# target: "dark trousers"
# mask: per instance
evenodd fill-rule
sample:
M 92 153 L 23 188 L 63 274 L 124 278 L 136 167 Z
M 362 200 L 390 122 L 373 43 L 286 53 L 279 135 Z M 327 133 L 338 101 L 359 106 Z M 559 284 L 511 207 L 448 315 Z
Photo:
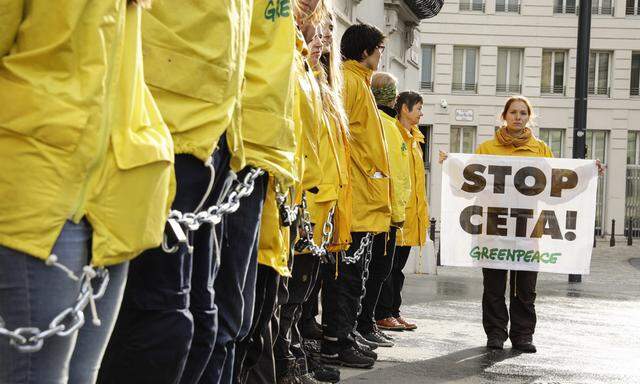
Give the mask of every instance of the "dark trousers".
M 332 354 L 348 348 L 355 343 L 352 334 L 356 324 L 363 286 L 363 278 L 365 262 L 369 248 L 356 263 L 346 264 L 340 254 L 335 255 L 338 266 L 338 276 L 335 277 L 335 265 L 328 264 L 324 270 L 322 303 L 323 307 L 323 323 L 324 329 L 323 342 L 323 353 Z M 346 254 L 351 257 L 359 248 L 366 233 L 354 233 L 352 235 L 352 244 Z
M 197 364 L 203 367 L 208 359 L 216 333 L 217 313 L 213 298 L 213 291 L 210 285 L 217 271 L 218 263 L 213 247 L 214 233 L 211 224 L 203 224 L 198 231 L 187 233 L 193 248 L 193 254 L 181 243 L 176 253 L 165 253 L 161 247 L 145 251 L 130 263 L 128 278 L 118 319 L 102 362 L 98 379 L 98 383 L 139 383 L 170 384 L 179 383 L 185 366 L 193 367 Z M 204 196 L 212 177 L 210 170 L 198 159 L 190 155 L 176 155 L 175 164 L 177 187 L 176 196 L 171 208 L 184 212 L 193 212 Z M 218 197 L 215 187 L 204 204 L 205 208 L 215 203 Z M 194 331 L 198 338 L 194 340 Z M 193 353 L 189 353 L 194 345 Z M 192 263 L 194 257 L 197 261 Z
M 535 307 L 537 272 L 521 271 L 510 271 L 493 269 L 483 268 L 483 279 L 484 289 L 482 302 L 483 320 L 483 325 L 488 338 L 490 339 L 507 340 L 507 334 L 513 343 L 531 342 L 535 330 L 536 318 Z M 507 274 L 510 274 L 510 303 L 508 313 L 505 301 L 505 294 Z M 508 335 L 507 331 L 507 325 L 511 318 L 511 327 Z
M 309 299 L 315 286 L 320 265 L 318 257 L 310 254 L 304 254 L 293 256 L 294 262 L 292 273 L 292 277 L 288 279 L 288 296 L 287 301 L 280 306 L 280 326 L 273 352 L 274 352 L 276 367 L 276 372 L 279 377 L 285 374 L 288 366 L 294 361 L 301 359 L 306 359 L 302 346 L 302 337 L 300 331 L 300 320 L 302 315 L 303 305 L 307 299 Z M 301 368 L 305 369 L 306 365 Z
M 257 248 L 259 236 L 259 226 L 267 185 L 268 178 L 266 174 L 256 179 L 254 190 L 251 195 L 243 199 L 237 212 L 224 217 L 221 224 L 222 234 L 221 238 L 220 269 L 214 283 L 216 293 L 215 302 L 218 308 L 218 331 L 213 352 L 200 381 L 201 384 L 231 384 L 233 380 L 234 363 L 237 343 L 247 335 L 250 329 L 253 312 L 256 283 L 257 267 Z M 244 177 L 246 171 L 239 173 L 239 180 Z
M 359 315 L 357 328 L 359 332 L 363 334 L 373 332 L 375 325 L 374 314 L 383 284 L 390 274 L 392 270 L 394 258 L 396 238 L 396 227 L 391 227 L 390 232 L 386 233 L 381 233 L 374 236 L 371 261 L 369 265 L 368 276 L 366 283 L 366 292 L 362 300 L 362 310 Z
M 411 250 L 411 246 L 396 246 L 393 263 L 391 272 L 383 285 L 380 294 L 379 300 L 375 309 L 375 319 L 380 320 L 392 317 L 400 317 L 400 307 L 402 303 L 402 296 L 401 294 L 405 278 L 404 274 L 402 271 L 406 264 Z
M 271 351 L 274 339 L 271 320 L 276 309 L 278 294 L 278 290 L 280 283 L 280 277 L 276 271 L 271 267 L 259 264 L 257 269 L 257 273 L 255 295 L 255 301 L 253 310 L 252 325 L 246 337 L 237 344 L 236 350 L 234 372 L 236 379 L 235 383 L 246 383 L 253 369 L 258 366 L 265 350 Z M 254 381 L 252 378 L 251 383 L 264 381 Z
M 303 305 L 300 326 L 301 324 L 301 331 L 304 336 L 305 332 L 305 325 L 309 324 L 313 321 L 315 322 L 316 317 L 319 313 L 319 302 L 320 292 L 322 285 L 323 275 L 321 271 L 322 267 L 320 267 L 317 279 L 310 295 Z

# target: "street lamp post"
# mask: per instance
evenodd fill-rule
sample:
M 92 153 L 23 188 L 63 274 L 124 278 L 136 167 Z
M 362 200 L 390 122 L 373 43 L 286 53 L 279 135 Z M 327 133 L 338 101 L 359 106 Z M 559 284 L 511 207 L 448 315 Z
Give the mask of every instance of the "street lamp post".
M 574 107 L 573 148 L 573 158 L 580 159 L 584 159 L 586 155 L 586 139 L 588 88 L 588 74 L 590 47 L 591 13 L 592 0 L 580 0 L 577 50 L 576 77 Z M 569 282 L 582 282 L 582 276 L 570 274 L 568 278 Z

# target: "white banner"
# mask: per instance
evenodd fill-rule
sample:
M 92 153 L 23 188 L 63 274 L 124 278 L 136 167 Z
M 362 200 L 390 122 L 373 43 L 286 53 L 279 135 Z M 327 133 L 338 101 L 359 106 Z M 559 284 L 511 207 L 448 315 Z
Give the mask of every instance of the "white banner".
M 441 261 L 443 265 L 548 272 L 568 274 L 589 274 L 594 233 L 597 180 L 597 168 L 594 160 L 565 159 L 457 154 L 449 154 L 443 164 L 442 187 L 441 236 Z

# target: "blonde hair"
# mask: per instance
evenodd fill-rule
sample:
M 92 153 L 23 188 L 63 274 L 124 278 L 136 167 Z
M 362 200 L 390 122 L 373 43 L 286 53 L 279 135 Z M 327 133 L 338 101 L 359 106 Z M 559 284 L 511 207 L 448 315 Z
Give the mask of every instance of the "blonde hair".
M 332 32 L 332 40 L 330 49 L 328 54 L 323 54 L 321 58 L 322 69 L 318 80 L 321 90 L 323 105 L 336 122 L 340 124 L 344 132 L 349 136 L 348 119 L 344 108 L 342 92 L 343 86 L 343 80 L 341 68 L 341 57 L 337 40 L 337 35 Z M 322 6 L 323 17 L 319 21 L 336 25 L 335 13 L 330 0 L 321 0 L 319 7 Z
M 139 5 L 144 8 L 150 8 L 151 6 L 152 0 L 127 0 L 128 5 L 134 4 L 135 5 Z
M 529 119 L 526 126 L 531 127 L 535 126 L 535 120 L 534 122 L 535 116 L 534 111 L 531 103 L 528 98 L 522 95 L 515 95 L 508 98 L 505 104 L 502 112 L 499 116 L 502 121 L 501 127 L 506 126 L 506 115 L 510 107 L 514 102 L 519 101 L 524 103 L 527 108 L 529 116 Z
M 305 23 L 311 23 L 315 25 L 319 24 L 322 20 L 327 11 L 326 0 L 319 0 L 315 10 L 310 14 L 303 14 L 298 0 L 294 0 L 292 1 L 294 12 L 294 18 L 298 19 L 295 15 L 300 16 L 300 20 Z

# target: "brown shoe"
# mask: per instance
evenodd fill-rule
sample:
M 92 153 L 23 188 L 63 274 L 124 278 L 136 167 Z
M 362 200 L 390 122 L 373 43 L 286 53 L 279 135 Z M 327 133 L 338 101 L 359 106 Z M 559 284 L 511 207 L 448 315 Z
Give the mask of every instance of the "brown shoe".
M 394 331 L 401 331 L 405 330 L 405 326 L 404 325 L 399 323 L 395 318 L 391 317 L 380 320 L 377 320 L 376 323 L 379 329 Z
M 406 330 L 413 330 L 417 329 L 417 325 L 416 324 L 407 322 L 406 320 L 401 317 L 395 317 L 394 320 L 405 327 Z

